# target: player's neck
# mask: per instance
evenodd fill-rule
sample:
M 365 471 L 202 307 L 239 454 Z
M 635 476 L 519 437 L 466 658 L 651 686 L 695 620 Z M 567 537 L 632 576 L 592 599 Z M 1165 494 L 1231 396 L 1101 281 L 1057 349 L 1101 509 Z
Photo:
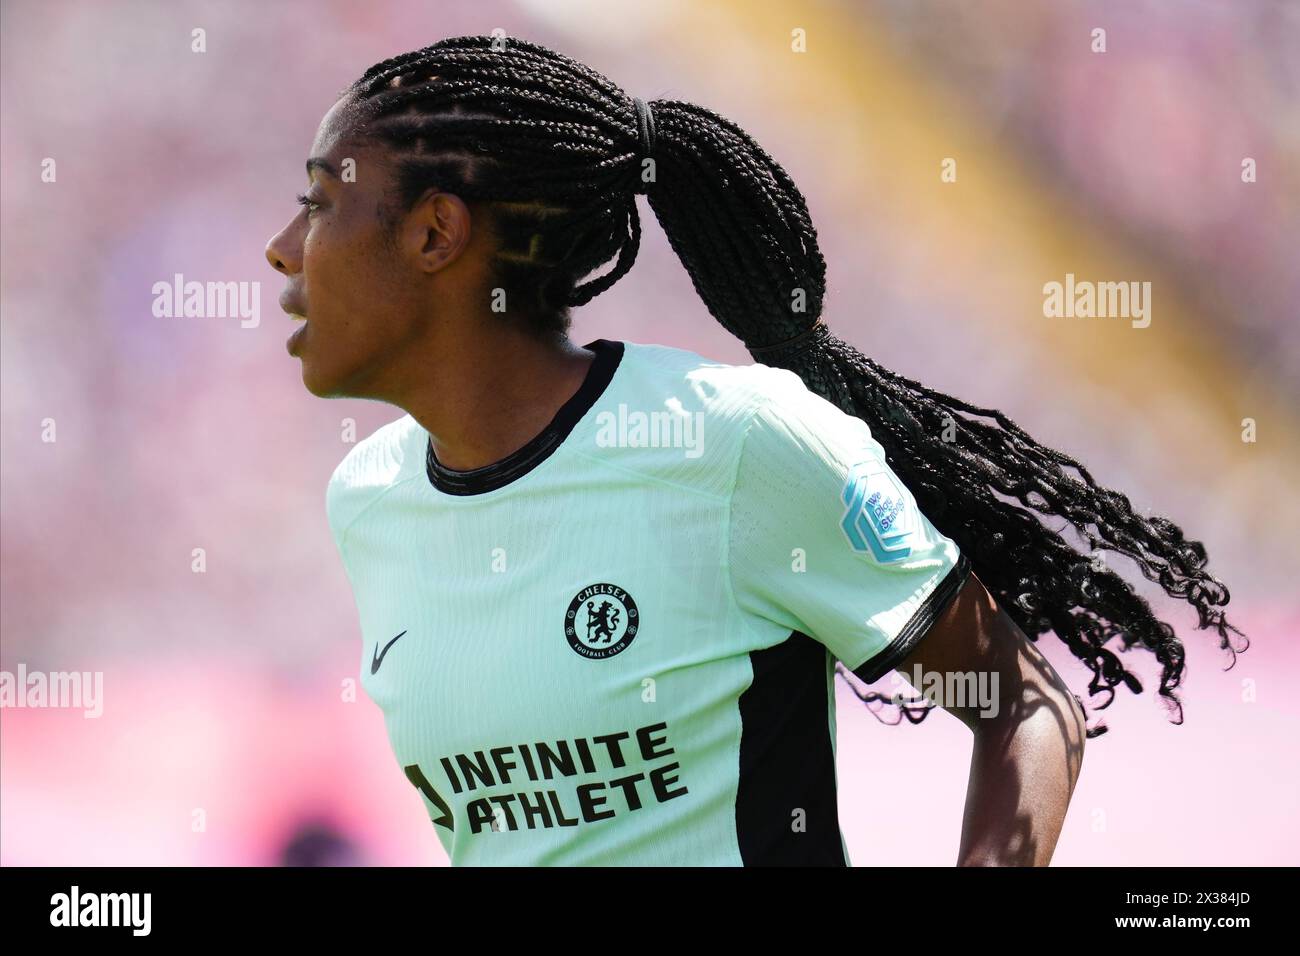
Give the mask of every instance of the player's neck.
M 522 333 L 504 331 L 497 335 L 466 341 L 457 350 L 444 352 L 432 372 L 399 403 L 430 435 L 435 455 L 443 466 L 463 472 L 493 464 L 521 448 L 543 431 L 563 405 L 581 388 L 595 355 L 565 338 L 547 341 Z

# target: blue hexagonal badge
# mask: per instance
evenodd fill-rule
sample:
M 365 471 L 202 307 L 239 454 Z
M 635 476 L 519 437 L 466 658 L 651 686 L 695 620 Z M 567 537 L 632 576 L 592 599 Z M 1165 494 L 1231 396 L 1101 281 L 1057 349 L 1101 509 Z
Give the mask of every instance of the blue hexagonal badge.
M 914 508 L 909 505 L 908 495 L 896 477 L 878 460 L 872 459 L 854 465 L 850 470 L 843 491 L 843 499 L 847 507 L 841 525 L 855 551 L 863 552 L 870 551 L 879 562 L 886 563 L 902 560 L 911 553 L 910 541 L 914 528 Z

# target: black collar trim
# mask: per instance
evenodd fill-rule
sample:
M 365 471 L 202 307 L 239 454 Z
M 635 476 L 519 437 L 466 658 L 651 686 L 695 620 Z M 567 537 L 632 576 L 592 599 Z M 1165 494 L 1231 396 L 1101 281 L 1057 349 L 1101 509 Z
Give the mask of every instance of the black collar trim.
M 431 439 L 427 439 L 426 468 L 428 479 L 435 489 L 450 495 L 465 496 L 480 494 L 500 488 L 526 475 L 554 452 L 605 391 L 620 363 L 624 353 L 624 342 L 598 339 L 582 347 L 597 353 L 580 388 L 558 411 L 546 428 L 522 447 L 504 458 L 483 467 L 466 471 L 450 469 L 439 463 L 434 453 Z

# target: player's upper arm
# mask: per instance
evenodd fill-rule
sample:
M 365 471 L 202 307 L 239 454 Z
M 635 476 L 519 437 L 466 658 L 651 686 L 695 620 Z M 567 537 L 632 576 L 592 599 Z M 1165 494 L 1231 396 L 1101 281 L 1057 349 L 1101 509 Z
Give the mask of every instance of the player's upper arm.
M 749 424 L 740 456 L 730 513 L 729 556 L 734 594 L 742 610 L 816 638 L 864 681 L 872 682 L 899 664 L 957 594 L 969 574 L 969 562 L 950 539 L 941 534 L 920 511 L 913 496 L 886 463 L 884 453 L 866 425 L 808 390 L 793 373 L 773 369 L 774 387 Z
M 992 683 L 989 696 L 962 692 L 938 694 L 934 701 L 975 731 L 982 721 L 1017 720 L 1038 708 L 1054 707 L 1065 724 L 1067 713 L 1074 724 L 1075 745 L 1081 747 L 1086 727 L 1083 709 L 1058 673 L 993 597 L 973 572 L 950 604 L 941 613 L 922 642 L 912 648 L 896 668 L 904 675 L 943 675 L 944 687 L 970 688 L 969 679 L 976 675 Z M 916 685 L 916 689 L 930 696 L 932 687 Z M 962 682 L 949 684 L 949 676 L 960 677 Z

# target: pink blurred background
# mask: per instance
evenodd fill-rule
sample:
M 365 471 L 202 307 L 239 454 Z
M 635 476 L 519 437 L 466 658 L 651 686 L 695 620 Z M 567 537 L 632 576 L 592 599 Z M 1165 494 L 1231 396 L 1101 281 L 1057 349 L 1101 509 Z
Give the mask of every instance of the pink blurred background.
M 263 245 L 291 214 L 313 132 L 338 91 L 374 62 L 446 36 L 504 31 L 573 55 L 640 97 L 694 100 L 741 124 L 784 165 L 807 196 L 829 266 L 828 323 L 869 355 L 938 389 L 1001 408 L 1042 440 L 1080 456 L 1100 482 L 1126 490 L 1138 508 L 1170 516 L 1202 542 L 1233 594 L 1232 617 L 1254 642 L 1234 667 L 1184 606 L 1159 603 L 1188 645 L 1185 724 L 1172 726 L 1150 691 L 1100 712 L 1111 732 L 1090 744 L 1054 864 L 1295 864 L 1300 853 L 1295 555 L 1300 513 L 1294 488 L 1300 433 L 1300 11 L 1284 2 L 778 2 L 254 3 L 5 2 L 0 17 L 2 317 L 0 324 L 0 667 L 104 673 L 103 716 L 62 709 L 0 710 L 0 864 L 269 864 L 291 861 L 445 864 L 417 793 L 391 756 L 379 710 L 363 695 L 345 699 L 360 657 L 355 607 L 324 518 L 324 483 L 344 453 L 347 418 L 361 437 L 402 413 L 374 403 L 317 401 L 302 388 Z M 943 713 L 918 726 L 883 727 L 838 680 L 841 820 L 855 865 L 951 864 L 955 858 L 971 747 L 967 730 Z M 575 342 L 600 336 L 686 347 L 725 362 L 750 360 L 706 312 L 645 205 L 646 238 L 633 272 L 576 315 Z M 1082 279 L 1152 282 L 1152 324 L 1044 318 L 1041 287 L 1070 271 Z M 260 320 L 154 317 L 152 286 L 179 273 L 194 281 L 260 281 Z M 1039 644 L 1080 694 L 1086 671 L 1049 636 Z M 957 160 L 957 182 L 940 182 L 943 159 Z M 206 53 L 190 52 L 193 29 L 206 31 Z M 793 30 L 806 30 L 807 52 L 791 51 Z M 1242 182 L 1243 159 L 1256 161 L 1257 182 Z M 206 550 L 206 572 L 191 570 L 194 548 Z M 1256 421 L 1257 441 L 1242 442 L 1244 418 Z M 45 159 L 56 160 L 57 181 L 41 181 Z M 1150 689 L 1155 669 L 1130 654 Z M 1106 53 L 1093 52 L 1095 28 L 1106 30 Z

